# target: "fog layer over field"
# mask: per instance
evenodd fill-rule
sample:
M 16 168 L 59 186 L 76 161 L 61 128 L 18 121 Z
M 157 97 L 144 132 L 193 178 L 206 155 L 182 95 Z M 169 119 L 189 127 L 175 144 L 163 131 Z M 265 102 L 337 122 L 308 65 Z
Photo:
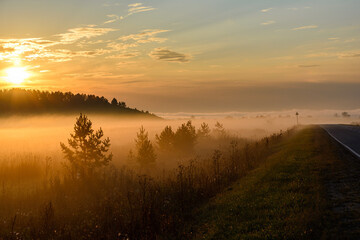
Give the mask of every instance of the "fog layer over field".
M 297 124 L 296 111 L 288 112 L 256 113 L 192 114 L 163 114 L 168 119 L 156 120 L 142 120 L 138 118 L 127 119 L 113 116 L 88 115 L 60 116 L 40 116 L 1 118 L 0 126 L 0 238 L 11 239 L 16 235 L 20 239 L 82 239 L 83 235 L 90 239 L 102 239 L 103 235 L 110 239 L 154 239 L 158 236 L 166 236 L 166 239 L 190 239 L 184 224 L 194 209 L 255 169 L 266 163 L 267 157 L 300 129 L 292 127 Z M 322 112 L 311 112 L 299 111 L 299 124 L 328 123 L 349 123 L 359 121 L 359 112 L 354 111 Z M 96 131 L 101 127 L 105 133 L 88 131 L 89 119 L 93 122 L 92 129 Z M 106 137 L 110 139 L 111 146 L 108 153 L 108 141 Z
M 238 112 L 214 113 L 156 113 L 164 119 L 162 120 L 145 120 L 138 118 L 133 119 L 115 116 L 88 115 L 89 119 L 93 122 L 94 129 L 103 128 L 105 137 L 109 137 L 111 141 L 111 150 L 114 154 L 114 163 L 125 163 L 126 157 L 129 151 L 134 145 L 134 140 L 139 129 L 142 125 L 149 133 L 149 138 L 155 145 L 155 135 L 160 133 L 166 126 L 170 126 L 175 130 L 182 124 L 190 120 L 194 126 L 198 129 L 203 122 L 206 122 L 213 131 L 216 121 L 221 123 L 229 134 L 238 137 L 256 140 L 281 130 L 285 130 L 297 124 L 296 115 L 296 110 L 291 111 L 275 112 L 254 112 L 250 113 Z M 58 159 L 62 159 L 59 142 L 67 142 L 69 134 L 73 132 L 73 128 L 77 115 L 70 115 L 64 116 L 52 115 L 50 116 L 19 116 L 0 119 L 0 153 L 3 157 L 15 154 L 29 153 L 38 155 L 47 156 Z M 335 123 L 347 124 L 360 121 L 360 110 L 354 110 L 350 111 L 342 110 L 327 110 L 319 111 L 303 110 L 299 112 L 299 124 L 312 124 Z M 342 112 L 346 112 L 350 115 L 343 117 Z

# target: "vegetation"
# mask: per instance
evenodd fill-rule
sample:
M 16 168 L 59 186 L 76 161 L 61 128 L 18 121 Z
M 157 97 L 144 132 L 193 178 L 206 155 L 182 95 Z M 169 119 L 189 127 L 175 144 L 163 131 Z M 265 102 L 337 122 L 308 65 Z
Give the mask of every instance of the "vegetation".
M 104 135 L 101 128 L 95 132 L 92 128 L 92 122 L 88 119 L 86 115 L 80 114 L 79 119 L 78 117 L 74 126 L 74 132 L 68 140 L 69 147 L 63 143 L 59 143 L 64 154 L 66 159 L 70 162 L 69 168 L 74 178 L 78 176 L 84 177 L 93 174 L 95 170 L 100 168 L 109 164 L 112 159 L 112 154 L 106 155 L 109 150 L 110 144 L 110 138 L 102 139 Z
M 55 113 L 66 114 L 83 112 L 90 113 L 124 114 L 139 115 L 154 117 L 157 117 L 148 112 L 141 111 L 127 107 L 125 102 L 119 101 L 114 98 L 110 103 L 107 98 L 93 95 L 79 94 L 74 94 L 70 92 L 52 92 L 35 90 L 15 89 L 11 89 L 9 90 L 0 90 L 0 114 L 3 115 L 26 114 L 51 114 Z
M 308 128 L 296 134 L 292 137 L 274 146 L 274 153 L 269 157 L 264 165 L 233 185 L 225 192 L 219 195 L 210 202 L 193 213 L 195 217 L 188 231 L 193 239 L 326 239 L 330 237 L 327 233 L 331 227 L 329 214 L 327 208 L 327 202 L 320 169 L 324 170 L 333 164 L 334 160 L 332 146 L 321 128 Z
M 140 168 L 116 167 L 110 163 L 110 155 L 106 154 L 110 141 L 104 138 L 101 130 L 94 131 L 90 120 L 82 114 L 75 122 L 74 132 L 69 139 L 69 146 L 61 145 L 67 163 L 76 169 L 80 166 L 85 169 L 93 169 L 96 174 L 74 175 L 63 169 L 50 158 L 43 159 L 30 156 L 10 159 L 3 161 L 0 167 L 2 188 L 0 192 L 0 237 L 7 239 L 156 239 L 160 237 L 168 239 L 184 239 L 188 235 L 183 231 L 186 222 L 190 219 L 192 211 L 235 181 L 259 166 L 270 152 L 273 145 L 282 140 L 284 134 L 277 134 L 256 142 L 241 139 L 228 135 L 226 139 L 208 138 L 219 146 L 219 141 L 230 145 L 216 148 L 211 156 L 195 157 L 167 172 L 157 171 L 156 150 L 152 145 L 145 129 L 141 128 L 136 139 L 135 152 L 130 154 Z M 197 149 L 197 131 L 190 121 L 180 126 L 174 134 L 181 140 L 174 139 L 175 146 L 182 146 L 188 139 L 193 140 L 185 149 Z M 148 169 L 145 176 L 143 169 Z
M 197 135 L 196 131 L 195 126 L 193 126 L 191 121 L 187 121 L 189 122 L 182 124 L 174 133 L 170 126 L 166 126 L 164 130 L 162 131 L 160 135 L 156 135 L 156 140 L 159 148 L 161 152 L 168 153 L 175 152 L 178 154 L 185 155 L 193 152 L 198 136 L 203 134 L 200 129 Z
M 156 155 L 154 149 L 154 148 L 148 137 L 148 134 L 142 126 L 139 131 L 137 135 L 137 139 L 135 139 L 136 145 L 136 150 L 137 154 L 136 158 L 137 162 L 141 165 L 142 168 L 149 168 L 150 166 L 155 164 L 156 159 Z
M 322 170 L 326 171 L 328 165 L 333 165 L 333 146 L 325 138 L 321 129 L 314 128 L 297 131 L 293 129 L 266 137 L 257 141 L 252 141 L 231 136 L 219 122 L 213 130 L 205 123 L 197 130 L 190 121 L 181 125 L 175 132 L 168 125 L 156 138 L 158 148 L 154 147 L 146 130 L 141 127 L 135 140 L 135 151 L 129 153 L 129 157 L 135 161 L 137 167 L 115 167 L 108 152 L 110 140 L 105 138 L 101 130 L 93 131 L 91 121 L 83 114 L 77 120 L 67 146 L 61 144 L 67 166 L 74 171 L 70 173 L 50 158 L 41 158 L 34 156 L 17 156 L 0 161 L 0 239 L 217 239 L 313 239 L 326 238 L 326 232 L 330 227 L 329 220 L 322 182 Z M 197 157 L 193 155 L 170 170 L 165 171 L 160 167 L 163 160 L 174 161 L 176 154 L 166 158 L 161 151 L 162 145 L 176 152 L 183 142 L 192 143 L 181 149 L 195 150 Z M 204 142 L 211 143 L 204 154 L 200 156 L 197 151 Z M 87 174 L 82 174 L 78 166 Z

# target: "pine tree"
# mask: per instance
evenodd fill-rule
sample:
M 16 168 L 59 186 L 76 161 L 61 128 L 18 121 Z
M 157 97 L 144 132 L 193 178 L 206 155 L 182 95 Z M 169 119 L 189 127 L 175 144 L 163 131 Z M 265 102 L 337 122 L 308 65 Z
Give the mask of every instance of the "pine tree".
M 148 137 L 148 133 L 145 130 L 143 126 L 142 126 L 137 134 L 137 138 L 135 139 L 136 145 L 137 156 L 136 157 L 138 163 L 143 167 L 147 167 L 155 163 L 157 157 L 155 153 L 154 148 Z
M 92 128 L 92 123 L 86 115 L 80 114 L 79 118 L 77 118 L 74 127 L 74 133 L 70 134 L 71 138 L 68 139 L 68 147 L 64 143 L 60 143 L 62 151 L 64 154 L 66 159 L 70 162 L 70 166 L 73 174 L 77 174 L 84 175 L 93 173 L 93 171 L 97 169 L 107 165 L 112 159 L 112 154 L 105 154 L 109 151 L 110 143 L 110 139 L 108 138 L 102 139 L 104 135 L 101 128 L 95 132 Z
M 156 139 L 160 150 L 164 152 L 169 152 L 174 150 L 174 142 L 175 134 L 172 129 L 171 126 L 166 126 L 162 132 L 158 136 L 156 133 Z
M 201 138 L 206 138 L 210 137 L 210 133 L 211 131 L 209 125 L 207 123 L 203 122 L 201 125 L 200 129 L 198 129 L 197 134 L 198 137 Z

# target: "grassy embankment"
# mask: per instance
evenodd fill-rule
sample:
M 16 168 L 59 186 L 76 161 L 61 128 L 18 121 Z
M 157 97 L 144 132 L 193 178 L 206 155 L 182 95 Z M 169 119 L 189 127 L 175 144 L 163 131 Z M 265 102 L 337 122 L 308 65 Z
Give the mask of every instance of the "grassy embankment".
M 224 192 L 213 199 L 205 206 L 195 211 L 195 219 L 189 231 L 195 239 L 315 239 L 326 238 L 326 234 L 331 218 L 331 214 L 327 208 L 328 204 L 322 182 L 326 169 L 333 164 L 336 158 L 334 154 L 333 145 L 322 129 L 318 127 L 309 127 L 299 131 L 288 139 L 275 146 L 273 153 L 260 168 L 256 169 L 246 177 L 240 180 Z

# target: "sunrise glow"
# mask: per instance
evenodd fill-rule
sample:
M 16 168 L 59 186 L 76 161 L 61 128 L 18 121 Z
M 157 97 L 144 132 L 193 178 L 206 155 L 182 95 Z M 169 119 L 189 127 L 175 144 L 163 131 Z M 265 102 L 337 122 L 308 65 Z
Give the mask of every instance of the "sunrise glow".
M 6 77 L 5 78 L 8 83 L 15 85 L 19 85 L 23 83 L 26 79 L 30 77 L 30 75 L 26 70 L 26 68 L 20 67 L 13 67 L 5 70 L 6 73 Z

